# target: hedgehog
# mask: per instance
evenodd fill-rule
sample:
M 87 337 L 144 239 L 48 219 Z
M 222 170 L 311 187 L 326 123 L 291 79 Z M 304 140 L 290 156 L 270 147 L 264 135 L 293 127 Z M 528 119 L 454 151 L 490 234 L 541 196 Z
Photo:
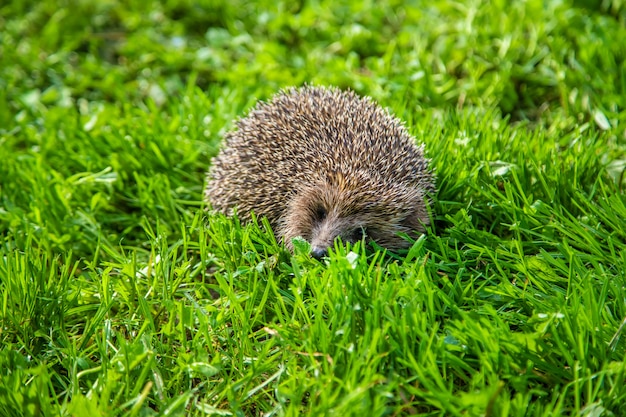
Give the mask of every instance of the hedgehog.
M 257 218 L 266 217 L 276 237 L 293 251 L 292 240 L 299 236 L 310 243 L 312 256 L 318 259 L 328 255 L 328 251 L 338 237 L 344 242 L 354 243 L 364 239 L 392 251 L 410 247 L 406 236 L 418 237 L 429 224 L 428 206 L 435 191 L 434 177 L 421 145 L 408 132 L 404 123 L 367 97 L 360 97 L 351 90 L 307 85 L 282 90 L 267 102 L 260 102 L 244 117 L 236 120 L 236 127 L 225 135 L 223 147 L 213 159 L 207 175 L 205 201 L 216 211 L 229 215 L 236 213 L 242 222 L 250 222 L 253 213 Z

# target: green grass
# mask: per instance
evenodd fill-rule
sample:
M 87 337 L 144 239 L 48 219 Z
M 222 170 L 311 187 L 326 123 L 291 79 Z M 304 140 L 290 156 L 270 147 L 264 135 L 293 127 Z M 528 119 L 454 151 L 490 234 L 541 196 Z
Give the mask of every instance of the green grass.
M 525 1 L 357 2 L 129 1 L 10 1 L 0 4 L 0 415 L 55 416 L 248 415 L 621 416 L 626 398 L 626 64 L 626 8 L 623 1 Z M 233 119 L 282 87 L 306 82 L 350 88 L 371 96 L 402 118 L 426 147 L 438 176 L 437 202 L 432 206 L 433 227 L 406 252 L 392 253 L 338 245 L 326 262 L 314 261 L 301 243 L 293 255 L 280 246 L 264 224 L 242 226 L 235 220 L 205 213 L 201 200 L 205 171 Z

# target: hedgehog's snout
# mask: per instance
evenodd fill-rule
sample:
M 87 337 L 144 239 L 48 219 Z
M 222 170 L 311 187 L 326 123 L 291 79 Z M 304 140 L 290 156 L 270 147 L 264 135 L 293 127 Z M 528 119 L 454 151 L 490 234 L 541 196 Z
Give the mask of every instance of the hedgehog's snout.
M 348 232 L 340 233 L 335 235 L 331 235 L 332 237 L 324 239 L 314 238 L 312 243 L 311 256 L 319 260 L 324 257 L 328 256 L 328 252 L 331 245 L 339 238 L 344 243 L 348 242 L 353 244 L 367 236 L 364 227 L 358 227 Z
M 327 247 L 323 247 L 315 246 L 317 247 L 312 247 L 311 254 L 315 259 L 320 260 L 328 255 L 328 249 Z
M 322 220 L 317 223 L 313 228 L 310 236 L 311 254 L 315 259 L 320 259 L 328 255 L 329 249 L 339 237 L 343 243 L 349 242 L 353 244 L 361 240 L 367 236 L 365 228 L 358 220 L 355 216 L 348 216 L 344 217 L 332 212 L 326 216 L 326 212 Z
M 332 222 L 324 221 L 312 230 L 310 242 L 311 246 L 311 254 L 315 259 L 320 259 L 328 255 L 328 250 L 338 235 L 338 232 Z

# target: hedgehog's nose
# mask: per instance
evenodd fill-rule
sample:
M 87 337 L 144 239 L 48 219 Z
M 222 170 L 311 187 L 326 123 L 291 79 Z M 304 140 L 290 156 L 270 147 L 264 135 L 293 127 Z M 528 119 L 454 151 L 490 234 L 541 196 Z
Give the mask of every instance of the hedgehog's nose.
M 317 246 L 312 248 L 311 253 L 311 254 L 315 259 L 319 260 L 324 257 L 328 256 L 328 248 L 322 247 L 317 247 Z

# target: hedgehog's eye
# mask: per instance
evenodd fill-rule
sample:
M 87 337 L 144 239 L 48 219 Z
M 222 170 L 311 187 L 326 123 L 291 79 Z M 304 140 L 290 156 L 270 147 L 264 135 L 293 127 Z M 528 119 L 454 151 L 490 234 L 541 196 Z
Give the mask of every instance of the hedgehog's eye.
M 327 212 L 325 208 L 321 205 L 318 205 L 315 209 L 315 220 L 317 220 L 319 222 L 323 221 L 326 217 L 327 216 Z
M 354 243 L 358 241 L 360 241 L 365 237 L 367 236 L 366 229 L 363 227 L 359 227 L 350 231 L 344 238 L 347 241 Z

